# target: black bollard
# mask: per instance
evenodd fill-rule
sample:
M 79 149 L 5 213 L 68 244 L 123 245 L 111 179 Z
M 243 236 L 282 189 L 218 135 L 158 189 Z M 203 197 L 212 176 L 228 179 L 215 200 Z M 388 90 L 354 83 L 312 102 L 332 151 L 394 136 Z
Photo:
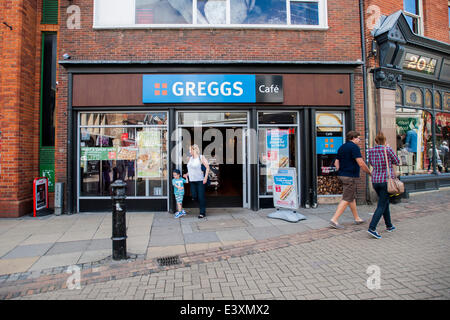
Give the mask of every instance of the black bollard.
M 126 183 L 121 180 L 117 180 L 111 185 L 112 191 L 112 204 L 113 208 L 112 215 L 112 240 L 113 260 L 118 260 L 127 259 L 126 244 L 126 210 L 125 201 L 126 197 L 125 193 L 126 189 Z

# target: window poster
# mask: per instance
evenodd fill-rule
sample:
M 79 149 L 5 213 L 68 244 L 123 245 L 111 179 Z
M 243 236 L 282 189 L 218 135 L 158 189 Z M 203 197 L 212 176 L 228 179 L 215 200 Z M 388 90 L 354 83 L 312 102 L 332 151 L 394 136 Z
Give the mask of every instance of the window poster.
M 116 160 L 117 150 L 117 148 L 113 147 L 81 147 L 81 160 L 84 161 L 89 160 L 87 161 L 100 160 Z
M 278 170 L 280 168 L 289 166 L 290 159 L 289 158 L 289 129 L 266 129 L 266 153 L 267 165 L 266 184 L 267 192 L 273 192 L 273 176 Z
M 138 147 L 137 152 L 137 177 L 144 178 L 160 178 L 162 175 L 162 156 L 161 131 L 157 129 L 149 129 L 151 130 L 137 132 L 137 143 Z

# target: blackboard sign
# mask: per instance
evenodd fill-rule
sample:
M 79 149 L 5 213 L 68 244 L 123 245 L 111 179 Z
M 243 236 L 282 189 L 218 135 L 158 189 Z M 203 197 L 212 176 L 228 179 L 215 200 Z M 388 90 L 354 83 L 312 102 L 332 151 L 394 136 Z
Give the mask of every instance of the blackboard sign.
M 48 208 L 48 178 L 44 177 L 42 177 L 34 179 L 33 186 L 33 215 L 35 218 L 37 212 Z

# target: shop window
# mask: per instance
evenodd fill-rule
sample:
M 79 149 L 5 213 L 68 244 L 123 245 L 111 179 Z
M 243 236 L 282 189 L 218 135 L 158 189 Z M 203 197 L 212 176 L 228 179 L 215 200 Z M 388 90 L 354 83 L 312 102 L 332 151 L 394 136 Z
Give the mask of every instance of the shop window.
M 425 111 L 406 108 L 398 108 L 396 111 L 397 154 L 400 160 L 399 171 L 400 175 L 411 175 L 432 173 L 432 164 L 430 160 L 432 155 L 431 140 L 432 142 L 431 118 L 431 114 Z
M 397 86 L 396 91 L 396 105 L 403 105 L 403 91 L 401 87 L 399 86 Z
M 404 12 L 407 21 L 413 32 L 417 34 L 422 35 L 423 34 L 422 15 L 422 0 L 403 0 L 403 4 Z
M 450 142 L 450 113 L 437 113 L 436 116 L 435 126 L 436 130 L 436 145 L 438 158 L 437 161 L 437 170 L 440 172 L 444 172 L 448 173 L 450 170 L 449 152 Z
M 127 197 L 167 197 L 167 112 L 155 113 L 134 113 L 124 114 L 102 113 L 80 113 L 79 149 L 79 159 L 80 197 L 95 197 L 110 196 L 110 184 L 119 179 L 127 183 Z
M 342 194 L 342 184 L 337 175 L 337 171 L 334 165 L 339 147 L 343 144 L 344 140 L 343 131 L 344 133 L 344 117 L 343 113 L 332 112 L 320 112 L 316 114 L 316 152 L 318 173 L 317 182 L 317 195 L 335 195 Z
M 263 0 L 259 1 L 235 0 L 182 0 L 178 1 L 166 0 L 95 0 L 95 27 L 129 27 L 146 25 L 150 27 L 191 26 L 224 26 L 228 25 L 235 26 L 271 26 L 316 27 L 323 28 L 327 27 L 326 0 Z
M 279 168 L 288 167 L 297 168 L 297 175 L 299 175 L 297 154 L 298 152 L 298 116 L 296 112 L 259 112 L 258 117 L 258 142 L 259 164 L 259 196 L 271 196 L 273 193 L 273 175 Z
M 406 101 L 405 105 L 410 106 L 419 107 L 423 107 L 423 101 L 422 92 L 419 88 L 413 87 L 406 87 Z
M 442 106 L 441 101 L 441 96 L 439 92 L 437 91 L 435 91 L 434 94 L 434 108 L 437 109 L 441 109 Z

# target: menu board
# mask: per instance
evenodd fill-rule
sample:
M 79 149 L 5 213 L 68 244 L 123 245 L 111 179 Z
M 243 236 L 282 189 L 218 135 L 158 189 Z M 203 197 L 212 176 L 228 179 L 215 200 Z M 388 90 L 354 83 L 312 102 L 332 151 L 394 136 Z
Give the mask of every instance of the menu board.
M 266 184 L 267 192 L 273 192 L 273 174 L 277 172 L 278 168 L 288 167 L 290 162 L 289 155 L 289 129 L 266 129 L 266 153 L 267 165 Z
M 161 130 L 157 129 L 149 129 L 151 130 L 137 132 L 137 143 L 138 147 L 137 156 L 137 177 L 144 178 L 158 178 L 162 176 L 162 143 Z

